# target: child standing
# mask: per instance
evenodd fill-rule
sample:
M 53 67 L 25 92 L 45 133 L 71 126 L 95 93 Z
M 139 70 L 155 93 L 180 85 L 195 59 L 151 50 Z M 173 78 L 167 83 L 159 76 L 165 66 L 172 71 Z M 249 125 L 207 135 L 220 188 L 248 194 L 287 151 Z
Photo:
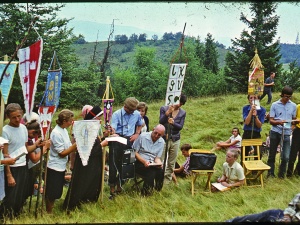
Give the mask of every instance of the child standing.
M 149 132 L 149 120 L 147 116 L 146 115 L 148 108 L 148 107 L 145 102 L 139 102 L 138 107 L 137 105 L 137 110 L 141 112 L 140 113 L 142 118 L 143 125 L 142 126 L 141 133 L 144 132 Z

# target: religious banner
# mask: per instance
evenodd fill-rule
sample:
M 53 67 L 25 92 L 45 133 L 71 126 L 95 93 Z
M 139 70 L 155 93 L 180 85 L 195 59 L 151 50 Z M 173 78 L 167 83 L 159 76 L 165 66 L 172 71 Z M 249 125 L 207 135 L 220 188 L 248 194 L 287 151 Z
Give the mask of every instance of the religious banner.
M 30 121 L 30 115 L 33 109 L 34 105 L 34 100 L 37 84 L 38 78 L 40 71 L 40 67 L 42 55 L 43 45 L 43 40 L 41 39 L 27 48 L 19 49 L 17 54 L 19 59 L 19 72 L 20 80 L 23 92 L 25 110 L 26 112 L 26 118 Z
M 165 105 L 168 105 L 179 104 L 180 97 L 183 85 L 185 75 L 187 64 L 188 63 L 182 63 L 178 64 L 172 64 L 170 70 L 168 83 L 167 88 L 166 96 Z
M 264 82 L 264 70 L 258 69 L 256 66 L 253 70 L 249 70 L 249 74 L 248 91 L 248 95 L 261 95 L 263 94 Z
M 56 107 L 57 108 L 59 104 L 59 100 L 60 96 L 61 86 L 62 70 L 60 69 L 58 70 L 48 70 L 48 75 L 47 79 L 46 92 L 45 104 L 46 106 L 50 106 L 55 105 Z
M 105 99 L 101 100 L 103 101 L 103 113 L 105 124 L 106 126 L 108 122 L 109 124 L 110 118 L 111 120 L 113 105 L 114 99 Z
M 98 137 L 98 133 L 100 128 L 100 125 L 99 120 L 83 120 L 79 121 L 74 121 L 73 130 L 74 138 L 76 139 L 77 149 L 82 162 L 82 165 L 85 166 L 88 164 L 88 160 L 93 146 L 97 137 Z
M 8 99 L 14 76 L 18 63 L 17 61 L 12 61 L 9 65 L 4 74 L 3 80 L 2 81 L 0 85 L 1 93 L 4 100 L 4 103 L 7 104 Z M 5 68 L 8 63 L 8 61 L 1 61 L 0 64 L 0 74 L 2 74 Z
M 38 110 L 39 115 L 41 132 L 42 140 L 45 140 L 47 136 L 47 134 L 51 126 L 51 123 L 53 115 L 55 111 L 55 105 L 51 106 L 40 106 Z

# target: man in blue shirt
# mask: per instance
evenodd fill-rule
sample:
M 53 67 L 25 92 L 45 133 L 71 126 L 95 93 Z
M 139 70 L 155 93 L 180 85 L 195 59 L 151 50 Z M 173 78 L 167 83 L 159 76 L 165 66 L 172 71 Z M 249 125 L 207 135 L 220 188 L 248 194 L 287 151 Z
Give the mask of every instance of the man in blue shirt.
M 272 88 L 275 84 L 274 81 L 275 73 L 273 72 L 271 72 L 270 76 L 265 80 L 264 87 L 263 95 L 261 96 L 261 100 L 267 95 L 268 95 L 268 99 L 267 104 L 270 104 L 272 99 Z
M 281 98 L 277 101 L 272 103 L 270 111 L 270 123 L 272 126 L 270 133 L 270 146 L 269 155 L 267 163 L 271 168 L 268 172 L 268 177 L 275 177 L 274 170 L 275 172 L 275 163 L 277 147 L 280 143 L 281 147 L 281 156 L 280 154 L 281 160 L 278 176 L 283 179 L 286 173 L 287 169 L 287 164 L 289 160 L 290 150 L 291 120 L 296 119 L 296 104 L 290 100 L 292 96 L 293 92 L 291 87 L 286 86 L 282 90 L 281 94 Z M 279 142 L 283 139 L 282 143 Z
M 112 116 L 111 122 L 112 134 L 118 135 L 127 139 L 127 145 L 122 144 L 118 142 L 113 142 L 109 143 L 109 177 L 108 181 L 110 188 L 110 199 L 114 198 L 115 192 L 115 186 L 117 186 L 116 194 L 122 191 L 121 186 L 122 180 L 123 180 L 121 175 L 122 169 L 122 162 L 124 150 L 131 149 L 132 144 L 138 137 L 140 133 L 142 126 L 142 119 L 140 113 L 137 109 L 138 101 L 135 97 L 128 97 L 124 102 L 124 106 L 120 109 L 114 112 Z
M 261 138 L 261 134 L 260 133 L 262 129 L 262 123 L 263 125 L 265 118 L 266 111 L 265 107 L 260 106 L 258 110 L 256 105 L 258 101 L 259 103 L 259 96 L 253 95 L 249 95 L 247 96 L 249 103 L 249 104 L 244 106 L 242 111 L 243 115 L 244 124 L 243 128 L 244 132 L 243 131 L 242 139 L 250 139 Z M 244 155 L 248 155 L 251 150 L 250 147 L 246 147 L 246 154 Z M 243 160 L 241 153 L 241 165 Z

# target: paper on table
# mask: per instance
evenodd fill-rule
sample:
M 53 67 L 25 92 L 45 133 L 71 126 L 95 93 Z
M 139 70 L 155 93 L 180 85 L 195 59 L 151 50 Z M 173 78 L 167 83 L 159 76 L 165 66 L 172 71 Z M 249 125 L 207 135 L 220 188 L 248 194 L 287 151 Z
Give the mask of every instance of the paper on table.
M 212 185 L 217 188 L 217 189 L 221 191 L 225 191 L 231 189 L 228 187 L 223 186 L 221 183 L 214 182 L 216 183 L 211 183 L 211 185 Z
M 105 139 L 105 140 L 110 141 L 116 141 L 125 145 L 127 145 L 127 139 L 122 137 L 108 137 L 106 138 Z

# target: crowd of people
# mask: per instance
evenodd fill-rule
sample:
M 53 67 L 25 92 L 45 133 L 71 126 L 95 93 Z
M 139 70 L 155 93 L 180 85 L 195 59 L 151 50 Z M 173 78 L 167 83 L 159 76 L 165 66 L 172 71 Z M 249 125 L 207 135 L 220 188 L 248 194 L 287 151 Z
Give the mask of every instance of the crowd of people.
M 139 102 L 135 97 L 129 97 L 125 99 L 123 107 L 113 113 L 109 125 L 102 126 L 92 145 L 87 166 L 78 152 L 79 139 L 72 133 L 68 134 L 68 128 L 72 127 L 74 122 L 74 113 L 68 109 L 64 109 L 59 112 L 55 127 L 51 130 L 50 139 L 41 141 L 39 118 L 32 118 L 30 122 L 23 119 L 23 112 L 19 104 L 13 103 L 8 104 L 5 110 L 5 114 L 9 121 L 3 128 L 2 137 L 9 142 L 1 146 L 0 189 L 0 216 L 11 218 L 18 216 L 22 211 L 28 197 L 32 196 L 37 182 L 42 155 L 48 154 L 48 158 L 43 175 L 43 189 L 39 191 L 44 194 L 46 203 L 46 211 L 51 214 L 56 200 L 62 198 L 67 166 L 69 162 L 72 173 L 70 183 L 63 204 L 63 209 L 69 211 L 79 207 L 86 202 L 96 202 L 99 197 L 103 183 L 103 167 L 109 171 L 108 184 L 110 191 L 109 199 L 114 200 L 123 190 L 123 186 L 126 180 L 123 176 L 124 164 L 124 152 L 130 150 L 134 152 L 134 174 L 138 175 L 143 179 L 142 196 L 151 196 L 153 192 L 162 190 L 163 186 L 173 183 L 178 184 L 178 177 L 188 177 L 191 173 L 189 166 L 190 159 L 189 151 L 193 147 L 188 143 L 181 144 L 181 137 L 180 132 L 183 128 L 187 112 L 182 108 L 188 99 L 183 93 L 176 104 L 161 107 L 158 122 L 152 130 L 149 125 L 149 119 L 146 115 L 149 106 L 144 102 Z M 289 87 L 283 87 L 280 100 L 272 103 L 268 118 L 272 126 L 269 137 L 270 143 L 268 160 L 267 164 L 272 168 L 268 172 L 268 177 L 275 177 L 275 158 L 278 145 L 281 145 L 281 160 L 278 177 L 283 179 L 286 173 L 289 177 L 300 173 L 299 161 L 294 170 L 294 164 L 299 151 L 299 135 L 300 105 L 297 106 L 290 100 L 294 91 Z M 242 135 L 237 127 L 232 128 L 232 134 L 228 140 L 217 143 L 215 149 L 226 149 L 226 155 L 222 171 L 216 182 L 228 188 L 241 187 L 244 183 L 245 176 L 242 164 L 238 162 L 242 150 L 241 146 L 243 139 L 261 138 L 262 125 L 266 120 L 266 108 L 254 104 L 259 100 L 259 96 L 253 95 L 247 95 L 249 104 L 243 107 L 242 114 L 244 122 Z M 82 120 L 87 122 L 93 120 L 99 120 L 101 125 L 101 117 L 103 113 L 99 106 L 85 105 L 82 109 Z M 179 148 L 186 159 L 183 165 L 179 165 L 177 161 Z M 293 124 L 295 128 L 291 146 L 290 140 Z M 123 139 L 115 139 L 111 141 L 106 137 L 117 137 Z M 108 146 L 109 152 L 103 151 L 104 146 Z M 286 212 L 280 211 L 280 219 Z M 246 154 L 250 154 L 252 149 L 248 148 Z M 212 186 L 212 191 L 217 191 L 216 187 Z M 238 219 L 234 218 L 230 222 Z

